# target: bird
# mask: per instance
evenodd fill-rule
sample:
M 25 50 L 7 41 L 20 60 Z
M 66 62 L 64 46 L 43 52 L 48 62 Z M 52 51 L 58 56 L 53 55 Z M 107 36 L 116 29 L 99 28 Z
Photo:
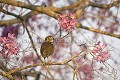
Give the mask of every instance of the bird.
M 54 53 L 54 44 L 53 46 L 54 41 L 54 37 L 52 36 L 47 36 L 45 39 L 45 43 L 44 41 L 42 45 L 41 46 L 41 50 L 40 48 L 41 55 L 44 59 L 44 61 L 46 57 L 47 58 Z

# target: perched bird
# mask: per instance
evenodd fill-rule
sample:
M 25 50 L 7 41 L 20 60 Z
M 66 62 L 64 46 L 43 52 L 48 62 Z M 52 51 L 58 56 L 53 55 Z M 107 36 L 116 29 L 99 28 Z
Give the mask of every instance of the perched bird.
M 45 38 L 45 42 L 41 45 L 41 49 L 40 50 L 41 54 L 44 59 L 48 57 L 53 54 L 54 50 L 54 44 L 53 46 L 54 38 L 52 36 L 48 36 Z

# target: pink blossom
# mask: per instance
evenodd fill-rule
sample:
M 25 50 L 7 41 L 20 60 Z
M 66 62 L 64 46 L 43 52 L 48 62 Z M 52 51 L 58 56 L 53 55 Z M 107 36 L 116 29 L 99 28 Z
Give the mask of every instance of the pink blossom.
M 104 62 L 110 58 L 110 54 L 107 52 L 102 52 L 104 53 L 97 55 L 95 58 L 94 56 L 94 60 L 102 62 Z
M 95 53 L 99 53 L 104 49 L 105 49 L 107 45 L 106 44 L 102 44 L 99 42 L 98 42 L 95 47 L 92 51 L 92 53 L 97 54 Z
M 104 62 L 110 58 L 110 56 L 109 52 L 104 50 L 107 46 L 106 44 L 102 44 L 102 46 L 100 42 L 98 42 L 98 43 L 94 49 L 92 51 L 93 55 L 94 53 L 94 58 L 93 59 L 97 61 Z
M 61 28 L 68 30 L 70 30 L 76 27 L 77 21 L 74 14 L 70 13 L 64 13 L 66 14 L 62 14 L 58 16 L 58 21 L 60 25 Z
M 110 57 L 110 53 L 109 55 L 108 51 L 104 51 L 106 52 L 103 52 L 103 56 L 102 60 L 103 62 L 109 59 Z
M 12 54 L 14 55 L 18 55 L 16 54 L 20 51 L 19 50 L 18 44 L 15 37 L 14 38 L 14 34 L 12 34 L 8 33 L 8 37 L 0 37 L 0 41 L 1 51 L 0 52 L 5 59 L 8 60 L 10 58 L 8 56 Z

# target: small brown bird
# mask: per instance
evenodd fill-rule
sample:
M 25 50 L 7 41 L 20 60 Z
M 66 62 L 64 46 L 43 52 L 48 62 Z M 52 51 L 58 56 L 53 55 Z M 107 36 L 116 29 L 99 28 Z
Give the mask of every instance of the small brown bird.
M 41 49 L 40 50 L 41 54 L 44 59 L 47 57 L 48 57 L 53 54 L 54 50 L 54 44 L 53 46 L 54 38 L 52 36 L 48 36 L 45 38 L 45 42 L 41 45 Z

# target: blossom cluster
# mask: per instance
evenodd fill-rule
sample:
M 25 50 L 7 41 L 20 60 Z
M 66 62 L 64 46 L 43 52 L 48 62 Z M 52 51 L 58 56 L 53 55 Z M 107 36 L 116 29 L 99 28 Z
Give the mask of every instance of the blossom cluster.
M 70 30 L 76 27 L 77 21 L 75 15 L 71 13 L 64 13 L 66 14 L 62 14 L 58 15 L 58 21 L 60 25 L 61 28 L 68 30 Z
M 3 57 L 7 60 L 9 60 L 9 56 L 12 55 L 18 55 L 16 54 L 20 51 L 19 50 L 18 44 L 15 37 L 14 38 L 14 34 L 8 33 L 8 37 L 0 37 L 0 55 L 1 53 Z
M 92 51 L 92 52 L 94 55 L 94 60 L 102 62 L 104 62 L 110 58 L 110 56 L 109 51 L 107 51 L 104 49 L 108 46 L 105 44 L 101 44 L 99 41 L 96 45 L 96 46 Z

